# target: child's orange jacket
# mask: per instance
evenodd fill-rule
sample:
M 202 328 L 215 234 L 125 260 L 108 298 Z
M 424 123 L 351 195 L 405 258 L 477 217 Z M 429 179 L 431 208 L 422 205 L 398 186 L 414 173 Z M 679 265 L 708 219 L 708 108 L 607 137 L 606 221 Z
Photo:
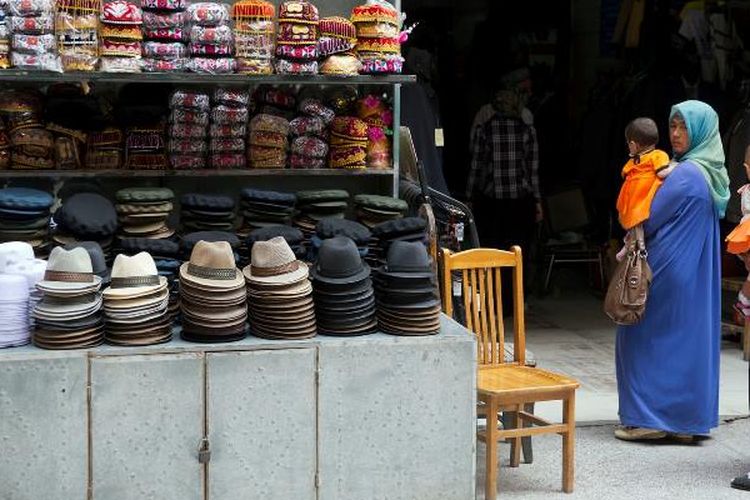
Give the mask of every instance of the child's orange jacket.
M 617 201 L 617 208 L 621 225 L 626 230 L 630 229 L 643 222 L 649 218 L 651 204 L 655 194 L 662 181 L 657 175 L 657 171 L 669 165 L 669 157 L 664 151 L 658 150 L 652 151 L 630 159 L 623 168 L 622 174 L 625 179 Z

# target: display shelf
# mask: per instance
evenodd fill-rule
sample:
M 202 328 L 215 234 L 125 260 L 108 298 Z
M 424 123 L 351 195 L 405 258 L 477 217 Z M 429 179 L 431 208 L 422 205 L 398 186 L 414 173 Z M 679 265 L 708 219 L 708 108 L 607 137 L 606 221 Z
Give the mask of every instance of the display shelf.
M 172 83 L 184 85 L 189 84 L 208 84 L 212 85 L 223 84 L 306 84 L 329 85 L 389 85 L 415 82 L 417 78 L 413 75 L 365 75 L 351 76 L 305 75 L 243 75 L 237 74 L 219 75 L 188 73 L 121 73 L 77 72 L 61 73 L 37 71 L 10 70 L 0 70 L 0 81 L 7 82 L 37 83 L 76 82 L 81 81 L 109 83 Z
M 358 169 L 354 170 L 332 169 L 271 169 L 217 170 L 208 169 L 196 170 L 129 170 L 125 169 L 111 170 L 31 170 L 10 170 L 0 171 L 0 178 L 70 178 L 93 177 L 226 177 L 290 176 L 295 177 L 311 176 L 315 177 L 360 176 L 394 176 L 394 169 Z

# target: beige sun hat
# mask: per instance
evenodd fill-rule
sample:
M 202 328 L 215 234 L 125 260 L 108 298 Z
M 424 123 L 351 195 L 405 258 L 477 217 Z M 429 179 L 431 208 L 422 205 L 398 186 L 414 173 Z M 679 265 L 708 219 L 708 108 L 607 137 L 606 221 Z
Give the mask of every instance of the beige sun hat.
M 153 257 L 146 251 L 133 256 L 128 256 L 121 254 L 117 255 L 112 267 L 110 287 L 103 291 L 104 299 L 124 299 L 150 295 L 166 288 L 167 284 L 166 278 L 159 275 Z
M 237 270 L 233 251 L 229 243 L 225 241 L 209 242 L 201 240 L 194 247 L 192 251 L 190 261 L 180 266 L 180 280 L 200 288 L 208 288 L 207 295 L 213 290 L 220 291 L 228 289 L 232 290 L 244 287 L 244 278 L 241 271 Z
M 280 285 L 287 285 L 300 282 L 308 277 L 309 269 L 304 263 L 298 260 L 289 245 L 283 237 L 278 236 L 266 241 L 258 241 L 253 245 L 251 257 L 251 264 L 243 269 L 243 273 L 248 283 Z
M 84 290 L 97 290 L 101 284 L 102 278 L 94 274 L 91 259 L 87 250 L 81 247 L 68 250 L 61 247 L 55 247 L 51 252 L 47 262 L 44 278 L 36 286 L 43 291 L 48 290 L 63 293 L 67 292 L 74 293 Z

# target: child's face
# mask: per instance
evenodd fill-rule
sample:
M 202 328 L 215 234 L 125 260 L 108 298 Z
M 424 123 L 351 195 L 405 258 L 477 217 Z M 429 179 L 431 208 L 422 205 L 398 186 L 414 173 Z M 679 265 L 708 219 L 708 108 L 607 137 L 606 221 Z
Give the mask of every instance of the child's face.
M 630 140 L 632 141 L 627 141 L 628 151 L 631 156 L 635 155 L 641 151 L 641 149 L 640 145 L 636 143 L 637 142 Z

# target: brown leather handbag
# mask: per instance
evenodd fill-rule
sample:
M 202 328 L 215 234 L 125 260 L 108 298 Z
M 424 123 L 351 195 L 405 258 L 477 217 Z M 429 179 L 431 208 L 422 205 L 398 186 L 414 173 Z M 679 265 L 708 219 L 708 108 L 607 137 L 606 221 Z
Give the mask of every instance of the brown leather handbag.
M 626 256 L 618 265 L 609 284 L 604 303 L 604 312 L 616 323 L 620 325 L 634 325 L 640 321 L 645 311 L 649 288 L 652 280 L 652 271 L 648 263 L 643 228 L 639 225 L 634 230 L 634 237 L 627 242 L 628 248 Z

